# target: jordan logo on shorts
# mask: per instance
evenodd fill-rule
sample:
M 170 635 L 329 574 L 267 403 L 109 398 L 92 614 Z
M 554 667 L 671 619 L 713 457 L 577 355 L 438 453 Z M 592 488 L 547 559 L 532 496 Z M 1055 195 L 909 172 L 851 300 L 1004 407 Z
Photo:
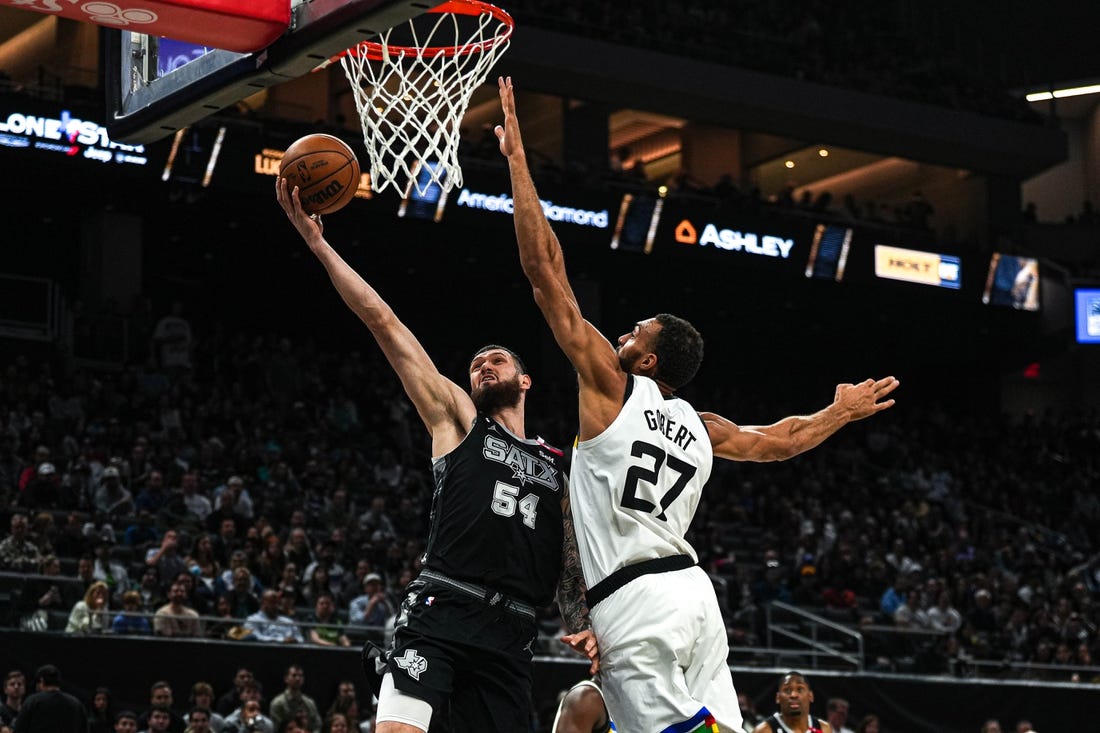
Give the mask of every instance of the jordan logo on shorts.
M 419 655 L 416 650 L 411 648 L 406 650 L 402 657 L 393 658 L 398 667 L 404 670 L 415 680 L 419 681 L 419 677 L 427 668 L 427 660 Z

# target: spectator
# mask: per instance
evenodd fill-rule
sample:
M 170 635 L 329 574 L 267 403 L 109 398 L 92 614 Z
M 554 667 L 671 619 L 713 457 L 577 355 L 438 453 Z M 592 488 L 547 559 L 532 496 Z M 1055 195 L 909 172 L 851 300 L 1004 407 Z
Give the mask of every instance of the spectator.
M 276 733 L 276 728 L 272 720 L 263 714 L 258 700 L 250 700 L 243 703 L 241 707 L 226 718 L 226 725 L 223 731 L 231 731 L 235 733 Z
M 122 601 L 123 610 L 114 617 L 111 626 L 111 631 L 116 634 L 151 635 L 152 631 L 148 618 L 141 614 L 141 595 L 136 591 L 128 591 L 123 594 Z
M 239 522 L 247 521 L 253 518 L 254 511 L 253 502 L 241 476 L 234 475 L 229 477 L 225 485 L 214 490 L 214 510 L 213 515 L 222 519 L 227 518 L 233 518 Z
M 233 554 L 242 544 L 238 536 L 237 521 L 232 518 L 220 518 L 212 513 L 208 520 L 207 525 L 218 532 L 212 541 L 212 549 L 215 559 L 222 568 L 228 568 Z
M 20 711 L 26 695 L 26 679 L 24 674 L 20 669 L 9 670 L 5 676 L 3 691 L 4 698 L 0 703 L 0 724 L 12 726 Z
M 265 642 L 292 643 L 300 643 L 304 641 L 300 628 L 293 620 L 286 616 L 279 614 L 279 595 L 277 591 L 269 590 L 263 592 L 260 602 L 260 610 L 248 617 L 244 625 L 254 639 Z
M 273 699 L 270 706 L 270 716 L 277 729 L 290 719 L 301 713 L 305 713 L 308 722 L 307 726 L 310 731 L 319 731 L 321 724 L 321 720 L 315 701 L 309 696 L 304 694 L 302 690 L 305 678 L 304 671 L 300 665 L 291 665 L 286 671 L 284 678 L 285 690 Z
M 191 726 L 191 714 L 198 710 L 205 711 L 209 728 L 214 733 L 220 733 L 225 724 L 224 717 L 213 711 L 214 693 L 212 686 L 208 682 L 201 681 L 195 683 L 192 687 L 190 698 L 191 708 L 190 712 L 184 716 L 184 722 Z
M 342 625 L 336 615 L 335 597 L 330 593 L 325 592 L 317 596 L 313 613 L 308 620 L 309 626 L 309 637 L 311 642 L 323 646 L 339 646 L 346 647 L 350 646 L 350 641 L 344 632 Z
M 36 671 L 34 678 L 37 691 L 24 701 L 14 727 L 14 733 L 87 733 L 88 725 L 87 712 L 78 699 L 61 690 L 61 673 L 57 667 L 52 665 L 44 665 Z
M 131 493 L 121 484 L 121 474 L 118 466 L 110 465 L 105 468 L 102 474 L 101 485 L 95 495 L 95 509 L 104 516 L 114 518 L 131 516 L 135 512 L 135 507 Z
M 164 478 L 162 473 L 154 469 L 149 471 L 144 485 L 135 498 L 135 507 L 138 512 L 147 512 L 152 516 L 157 516 L 168 506 L 169 498 L 164 486 Z
M 961 614 L 951 605 L 949 592 L 945 590 L 939 593 L 936 605 L 927 610 L 927 616 L 933 629 L 953 634 L 958 631 L 962 624 Z
M 846 726 L 849 713 L 849 704 L 847 700 L 837 697 L 828 699 L 826 706 L 827 719 L 834 733 L 854 733 L 851 729 Z
M 131 588 L 127 569 L 123 564 L 112 557 L 112 545 L 105 541 L 97 540 L 94 545 L 91 569 L 91 578 L 106 583 L 111 593 L 112 599 L 120 601 L 123 593 Z
M 303 569 L 313 563 L 313 552 L 305 529 L 299 526 L 291 528 L 284 550 L 287 562 L 292 563 L 299 569 Z
M 128 546 L 143 554 L 152 546 L 160 541 L 162 535 L 153 527 L 153 515 L 146 509 L 139 509 L 134 522 L 126 528 L 123 534 L 123 542 Z
M 37 631 L 48 630 L 50 611 L 60 612 L 72 608 L 80 596 L 76 594 L 76 586 L 71 583 L 63 583 L 60 578 L 60 561 L 53 555 L 44 556 L 40 570 L 41 578 L 25 578 L 23 589 L 19 599 L 18 610 L 20 617 L 20 625 L 24 630 Z
M 880 725 L 879 716 L 872 714 L 870 714 L 863 717 L 855 729 L 855 733 L 880 733 Z
M 297 594 L 297 586 L 293 590 L 296 596 L 300 595 L 307 603 L 313 603 L 323 593 L 333 593 L 333 584 L 330 580 L 330 571 L 327 565 L 316 562 L 311 566 L 312 570 L 306 572 L 307 581 L 305 585 L 301 587 L 301 593 Z
M 187 591 L 183 583 L 175 581 L 170 588 L 168 599 L 168 603 L 157 610 L 153 623 L 155 632 L 158 636 L 179 637 L 203 637 L 203 626 L 198 613 L 193 609 L 185 605 L 187 600 Z
M 89 722 L 89 733 L 111 733 L 114 729 L 114 714 L 109 687 L 100 687 L 95 690 L 92 701 L 92 706 L 88 712 Z
M 182 493 L 182 500 L 187 513 L 195 519 L 200 526 L 205 526 L 209 517 L 214 512 L 210 501 L 199 489 L 198 475 L 193 471 L 187 471 L 180 477 L 180 489 Z
M 114 725 L 113 730 L 117 733 L 138 733 L 137 714 L 129 710 L 123 710 L 114 716 Z
M 750 733 L 765 719 L 757 712 L 755 703 L 751 697 L 745 693 L 739 691 L 738 696 L 738 701 L 743 720 L 742 729 L 745 733 Z
M 149 549 L 145 554 L 144 561 L 147 566 L 156 566 L 162 579 L 174 579 L 179 573 L 188 571 L 179 550 L 179 544 L 178 535 L 175 530 L 168 529 L 165 533 L 158 547 Z
M 33 573 L 39 568 L 41 557 L 38 547 L 30 540 L 28 534 L 29 523 L 26 515 L 21 513 L 14 513 L 10 521 L 11 534 L 0 543 L 0 570 L 5 571 L 24 572 Z
M 392 538 L 396 536 L 396 531 L 392 522 L 385 510 L 386 500 L 384 496 L 377 496 L 371 501 L 370 509 L 359 517 L 358 524 L 361 534 L 367 537 L 374 537 L 377 533 L 387 538 Z
M 26 485 L 20 496 L 19 505 L 31 510 L 56 509 L 62 508 L 68 497 L 62 495 L 62 489 L 55 465 L 49 462 L 42 462 L 38 466 L 35 474 Z
M 232 685 L 228 691 L 218 698 L 214 705 L 214 711 L 226 718 L 240 706 L 240 698 L 245 686 L 254 681 L 254 674 L 248 669 L 240 666 L 234 674 Z
M 171 733 L 172 713 L 168 707 L 163 705 L 154 705 L 146 714 L 147 723 L 144 729 L 144 733 Z
M 33 460 L 20 471 L 17 484 L 19 492 L 23 492 L 31 481 L 37 476 L 39 468 L 42 464 L 51 461 L 51 452 L 49 447 L 45 445 L 38 445 L 35 449 L 33 456 Z
M 167 681 L 161 680 L 153 683 L 150 688 L 150 706 L 138 719 L 138 726 L 142 731 L 156 730 L 160 731 L 160 725 L 168 733 L 183 733 L 184 725 L 182 717 L 175 712 L 173 708 L 174 700 L 173 689 Z
M 76 634 L 102 633 L 107 630 L 108 622 L 108 597 L 109 593 L 107 585 L 100 581 L 96 581 L 87 590 L 83 599 L 75 604 L 72 609 L 65 629 L 65 633 Z
M 900 573 L 896 576 L 894 584 L 889 587 L 883 592 L 879 605 L 880 611 L 888 618 L 893 619 L 896 611 L 905 603 L 908 591 L 911 586 L 911 581 L 909 576 Z
M 321 733 L 359 733 L 351 730 L 349 726 L 347 717 L 343 714 L 339 713 L 333 713 L 326 717 Z
M 216 733 L 211 723 L 212 719 L 212 715 L 208 709 L 195 707 L 186 715 L 187 725 L 184 733 Z
M 385 625 L 386 621 L 394 612 L 389 600 L 383 590 L 381 576 L 376 573 L 368 573 L 363 580 L 363 593 L 352 601 L 349 608 L 349 622 L 358 625 L 372 627 L 381 627 Z

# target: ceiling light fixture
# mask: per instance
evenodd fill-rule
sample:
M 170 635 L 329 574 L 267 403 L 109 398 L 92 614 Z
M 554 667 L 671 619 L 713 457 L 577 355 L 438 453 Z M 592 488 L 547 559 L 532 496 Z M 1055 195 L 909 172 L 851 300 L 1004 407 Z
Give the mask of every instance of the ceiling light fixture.
M 1094 84 L 1085 86 L 1075 87 L 1043 92 L 1038 92 L 1027 94 L 1024 98 L 1029 102 L 1047 101 L 1054 99 L 1100 93 L 1100 84 Z

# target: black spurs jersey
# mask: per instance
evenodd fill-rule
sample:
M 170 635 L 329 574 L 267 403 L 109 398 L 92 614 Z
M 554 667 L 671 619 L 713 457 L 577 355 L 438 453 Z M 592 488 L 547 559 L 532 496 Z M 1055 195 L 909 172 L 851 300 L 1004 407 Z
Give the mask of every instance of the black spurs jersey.
M 567 478 L 563 453 L 537 439 L 521 439 L 487 415 L 479 414 L 470 432 L 454 450 L 433 463 L 435 489 L 424 566 L 456 579 L 479 584 L 536 606 L 547 606 L 553 599 L 561 568 L 563 529 L 561 499 Z
M 778 712 L 765 719 L 773 733 L 791 733 L 791 729 L 784 723 Z M 808 733 L 820 733 L 823 729 L 821 719 L 810 716 L 808 718 Z

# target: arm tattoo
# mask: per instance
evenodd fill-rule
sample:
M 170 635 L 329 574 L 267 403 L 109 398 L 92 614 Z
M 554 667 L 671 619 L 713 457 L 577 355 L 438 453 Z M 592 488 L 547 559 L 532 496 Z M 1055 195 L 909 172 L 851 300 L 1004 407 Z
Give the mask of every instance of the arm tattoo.
M 573 634 L 590 627 L 589 611 L 585 598 L 587 587 L 583 577 L 579 557 L 568 489 L 567 481 L 562 496 L 563 522 L 562 570 L 557 590 L 557 603 L 566 628 Z

